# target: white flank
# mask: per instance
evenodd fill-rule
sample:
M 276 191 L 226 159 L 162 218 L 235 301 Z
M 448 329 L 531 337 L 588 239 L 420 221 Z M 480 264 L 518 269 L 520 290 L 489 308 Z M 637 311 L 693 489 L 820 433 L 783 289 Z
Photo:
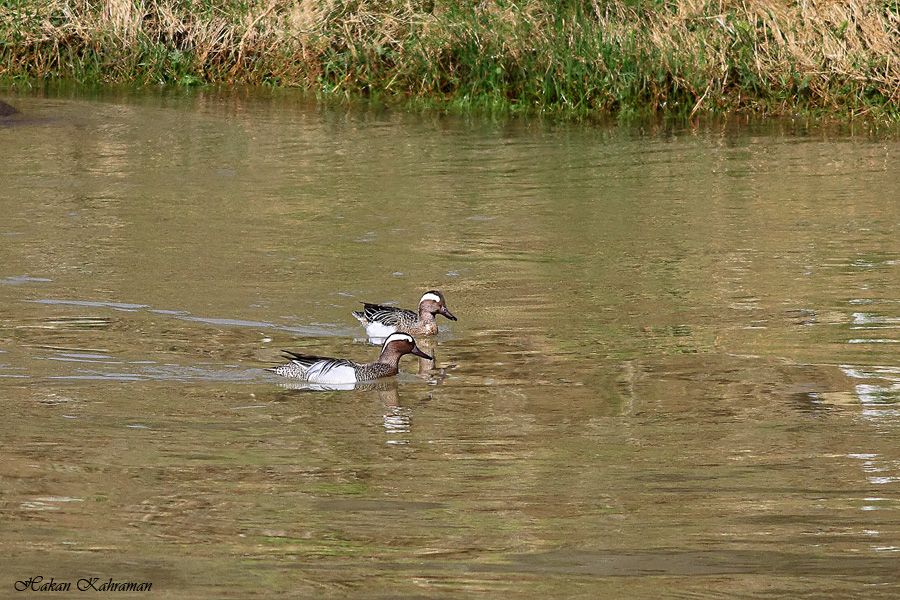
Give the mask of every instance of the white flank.
M 311 365 L 305 374 L 306 380 L 312 383 L 329 384 L 344 384 L 356 382 L 356 373 L 354 368 L 346 365 L 338 366 L 327 369 L 327 362 L 321 361 Z
M 369 338 L 385 338 L 397 331 L 397 327 L 376 322 L 370 322 L 366 324 L 366 332 Z
M 431 300 L 435 302 L 440 302 L 440 298 L 438 295 L 431 293 L 427 293 L 422 296 L 420 303 L 426 300 Z

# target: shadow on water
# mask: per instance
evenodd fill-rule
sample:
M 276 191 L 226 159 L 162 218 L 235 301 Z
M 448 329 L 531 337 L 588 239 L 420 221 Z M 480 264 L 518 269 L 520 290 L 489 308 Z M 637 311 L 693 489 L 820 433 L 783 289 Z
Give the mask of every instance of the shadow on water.
M 19 111 L 9 104 L 0 100 L 0 118 L 6 118 L 18 114 Z

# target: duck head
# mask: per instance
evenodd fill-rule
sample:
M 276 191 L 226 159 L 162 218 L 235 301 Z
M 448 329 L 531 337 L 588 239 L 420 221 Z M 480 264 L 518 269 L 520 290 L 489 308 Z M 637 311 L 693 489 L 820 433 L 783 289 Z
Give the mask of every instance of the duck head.
M 440 291 L 432 290 L 425 293 L 422 297 L 419 304 L 419 311 L 420 315 L 427 314 L 432 316 L 436 314 L 440 314 L 453 321 L 457 321 L 457 318 L 448 310 L 443 296 Z
M 399 358 L 407 354 L 412 354 L 433 361 L 433 357 L 427 354 L 418 348 L 414 339 L 411 335 L 397 332 L 390 335 L 384 341 L 379 359 L 382 362 L 390 362 L 399 361 Z

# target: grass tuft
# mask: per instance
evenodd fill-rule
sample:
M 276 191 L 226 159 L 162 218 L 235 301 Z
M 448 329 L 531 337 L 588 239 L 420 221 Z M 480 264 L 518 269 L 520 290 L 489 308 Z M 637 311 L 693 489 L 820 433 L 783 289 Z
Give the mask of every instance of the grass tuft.
M 121 0 L 0 0 L 0 77 L 25 80 L 71 78 L 87 83 L 179 84 L 234 83 L 308 87 L 329 98 L 369 97 L 392 102 L 428 103 L 443 108 L 569 115 L 672 113 L 691 116 L 701 111 L 739 110 L 766 113 L 817 111 L 852 117 L 866 115 L 897 121 L 900 96 L 900 4 L 895 0 L 807 0 L 792 2 L 773 0 L 494 0 L 475 3 L 459 0 Z

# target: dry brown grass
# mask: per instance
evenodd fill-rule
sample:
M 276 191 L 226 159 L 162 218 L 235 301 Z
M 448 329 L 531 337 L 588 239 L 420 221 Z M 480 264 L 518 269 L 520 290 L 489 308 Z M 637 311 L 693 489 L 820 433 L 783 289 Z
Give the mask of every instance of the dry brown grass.
M 896 118 L 900 95 L 900 3 L 896 0 L 797 0 L 672 0 L 667 3 L 632 0 L 553 2 L 546 0 L 471 3 L 421 0 L 260 0 L 246 5 L 206 0 L 106 0 L 22 0 L 0 6 L 0 77 L 75 77 L 84 80 L 188 83 L 221 82 L 309 86 L 328 94 L 420 98 L 442 104 L 477 104 L 569 112 L 661 110 L 692 112 L 708 108 L 745 108 L 780 111 L 807 108 L 864 113 L 874 109 Z

